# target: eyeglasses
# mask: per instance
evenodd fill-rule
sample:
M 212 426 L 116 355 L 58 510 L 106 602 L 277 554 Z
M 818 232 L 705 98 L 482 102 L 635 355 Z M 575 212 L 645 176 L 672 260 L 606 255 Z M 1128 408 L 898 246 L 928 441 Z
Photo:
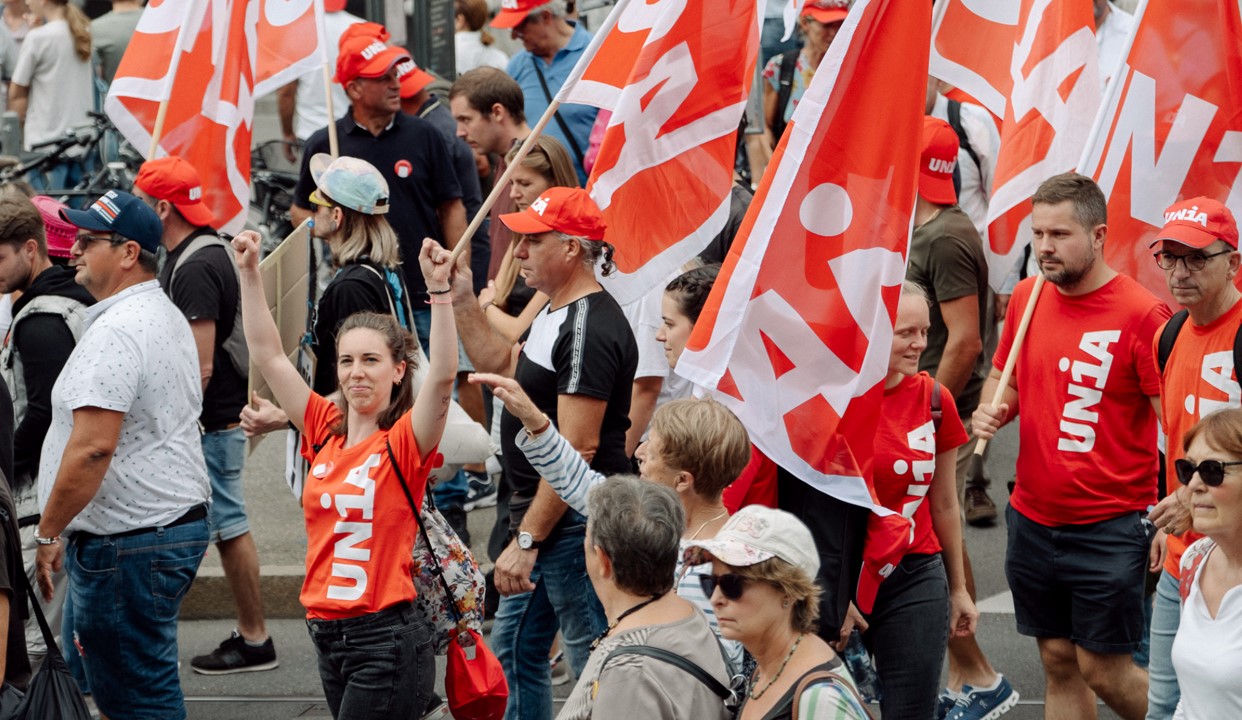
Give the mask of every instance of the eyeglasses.
M 130 241 L 117 233 L 104 234 L 80 233 L 76 235 L 74 244 L 80 247 L 85 251 L 90 245 L 99 242 L 107 242 L 114 246 L 123 244 Z
M 1188 485 L 1197 471 L 1204 484 L 1210 487 L 1219 487 L 1224 481 L 1225 468 L 1231 466 L 1242 465 L 1242 461 L 1223 462 L 1215 460 L 1205 460 L 1196 465 L 1187 459 L 1177 459 L 1174 464 L 1179 481 L 1184 485 Z
M 1209 259 L 1234 252 L 1233 250 L 1225 250 L 1216 253 L 1208 254 L 1197 252 L 1184 255 L 1178 255 L 1164 251 L 1160 251 L 1153 254 L 1158 266 L 1166 271 L 1175 269 L 1178 261 L 1181 261 L 1189 272 L 1198 272 L 1204 269 Z
M 747 580 L 738 574 L 729 573 L 720 575 L 699 575 L 699 582 L 705 595 L 710 598 L 718 586 L 724 598 L 735 601 L 741 598 Z

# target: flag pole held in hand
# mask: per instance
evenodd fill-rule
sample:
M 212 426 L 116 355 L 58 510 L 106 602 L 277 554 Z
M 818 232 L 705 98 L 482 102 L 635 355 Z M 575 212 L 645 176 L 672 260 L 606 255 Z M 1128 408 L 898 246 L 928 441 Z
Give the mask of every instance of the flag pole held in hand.
M 1001 404 L 1015 366 L 1019 351 L 1024 341 L 1041 292 L 1046 280 L 1045 276 L 1041 273 L 1036 277 L 1033 287 L 1014 337 L 1008 356 L 991 403 L 995 407 Z M 975 447 L 972 460 L 972 471 L 982 471 L 982 457 L 989 440 L 981 438 Z

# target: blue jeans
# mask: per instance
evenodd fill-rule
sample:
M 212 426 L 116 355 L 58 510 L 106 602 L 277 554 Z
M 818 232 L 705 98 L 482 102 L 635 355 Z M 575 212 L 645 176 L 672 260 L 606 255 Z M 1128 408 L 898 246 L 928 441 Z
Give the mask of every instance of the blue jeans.
M 872 613 L 868 616 L 869 628 L 862 638 L 875 657 L 876 670 L 884 693 L 879 707 L 884 718 L 933 718 L 940 686 L 940 676 L 948 639 L 950 607 L 946 571 L 940 554 L 907 555 L 892 573 L 880 586 Z
M 414 611 L 411 603 L 405 602 L 367 615 L 339 620 L 307 619 L 308 632 L 317 652 L 318 669 L 328 705 L 335 720 L 378 720 L 419 718 L 428 705 L 434 688 L 435 662 L 430 628 Z
M 195 576 L 208 543 L 209 521 L 204 518 L 171 527 L 156 528 L 133 535 L 97 536 L 79 532 L 72 535 L 66 547 L 65 564 L 70 579 L 69 593 L 73 616 L 71 625 L 82 647 L 82 661 L 96 703 L 103 714 L 113 718 L 181 720 L 187 716 L 178 671 L 177 623 L 180 605 Z
M 590 644 L 607 626 L 605 615 L 586 573 L 584 547 L 585 517 L 572 510 L 567 510 L 555 540 L 541 548 L 531 576 L 536 588 L 531 592 L 500 598 L 491 636 L 492 646 L 505 672 L 510 691 L 505 720 L 550 720 L 552 716 L 551 682 L 548 655 L 559 626 L 562 635 L 566 657 L 575 673 L 581 675 L 590 652 Z
M 429 356 L 430 351 L 429 346 L 429 341 L 431 321 L 431 313 L 430 308 L 424 307 L 418 307 L 417 303 L 421 303 L 421 300 L 411 300 L 414 305 L 413 314 L 413 324 L 416 337 L 425 355 Z
M 242 482 L 242 472 L 245 458 L 246 440 L 242 428 L 228 429 L 204 433 L 200 439 L 211 485 L 211 500 L 210 509 L 211 529 L 210 542 L 216 543 L 233 539 L 250 532 L 245 509 Z
M 1150 631 L 1149 687 L 1147 720 L 1171 720 L 1180 698 L 1180 690 L 1171 657 L 1172 644 L 1180 623 L 1180 597 L 1178 580 L 1166 571 L 1162 573 L 1156 587 Z

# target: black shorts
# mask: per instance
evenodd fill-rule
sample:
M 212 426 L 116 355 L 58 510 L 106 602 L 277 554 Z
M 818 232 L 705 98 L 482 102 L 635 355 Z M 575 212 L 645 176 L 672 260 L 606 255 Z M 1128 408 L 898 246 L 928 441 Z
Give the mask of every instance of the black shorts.
M 1088 651 L 1105 654 L 1127 654 L 1139 649 L 1143 632 L 1144 576 L 1149 546 L 1145 525 L 1137 512 L 1090 524 L 1047 527 L 1024 516 L 1010 505 L 1006 509 L 1008 540 L 1005 570 L 1014 601 L 1018 633 L 1038 638 L 1065 638 Z

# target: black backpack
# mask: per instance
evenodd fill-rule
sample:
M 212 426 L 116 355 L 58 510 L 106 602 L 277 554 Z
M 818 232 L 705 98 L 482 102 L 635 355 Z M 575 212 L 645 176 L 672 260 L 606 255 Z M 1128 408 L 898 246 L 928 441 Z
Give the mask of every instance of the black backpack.
M 778 143 L 783 135 L 787 124 L 785 120 L 785 111 L 791 99 L 794 72 L 800 51 L 795 49 L 782 53 L 778 81 L 777 108 L 776 117 L 772 129 L 774 136 L 774 141 Z
M 1177 338 L 1189 315 L 1188 310 L 1182 309 L 1171 317 L 1165 326 L 1160 336 L 1157 347 L 1157 360 L 1159 370 L 1162 375 Z M 1235 373 L 1239 372 L 1242 367 L 1242 325 L 1235 334 L 1233 346 L 1233 357 Z

